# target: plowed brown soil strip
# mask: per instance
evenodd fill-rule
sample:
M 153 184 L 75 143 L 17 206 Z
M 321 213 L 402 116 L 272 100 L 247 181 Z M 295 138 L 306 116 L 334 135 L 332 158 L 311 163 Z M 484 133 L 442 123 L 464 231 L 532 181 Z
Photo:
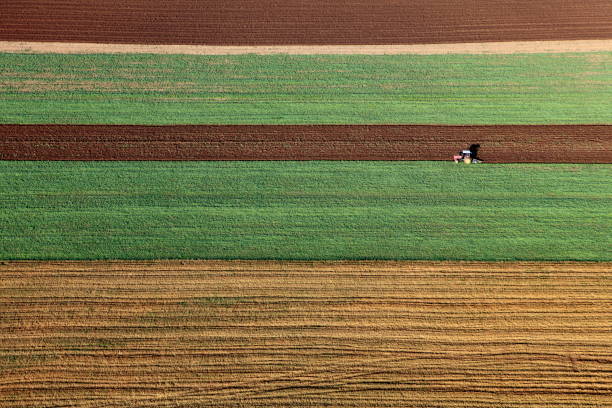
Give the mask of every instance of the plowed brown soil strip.
M 438 0 L 409 0 L 375 1 L 354 0 L 314 1 L 292 0 L 277 1 L 265 0 L 173 0 L 133 0 L 127 1 L 105 0 L 90 1 L 72 0 L 32 0 L 10 1 L 0 1 L 0 40 L 17 41 L 45 41 L 117 43 L 250 45 L 299 44 L 403 44 L 539 40 L 612 39 L 612 3 L 608 0 L 486 0 L 474 1 Z
M 608 407 L 612 405 L 612 264 L 364 262 L 309 263 L 299 262 L 200 262 L 5 262 L 0 267 L 0 405 L 4 407 L 320 407 L 324 406 L 345 407 Z
M 480 155 L 485 161 L 493 163 L 514 162 L 612 163 L 612 125 L 502 126 L 360 125 L 303 125 L 287 126 L 265 125 L 182 126 L 44 125 L 0 125 L 0 159 L 17 160 L 449 160 L 457 151 L 474 143 L 481 144 Z

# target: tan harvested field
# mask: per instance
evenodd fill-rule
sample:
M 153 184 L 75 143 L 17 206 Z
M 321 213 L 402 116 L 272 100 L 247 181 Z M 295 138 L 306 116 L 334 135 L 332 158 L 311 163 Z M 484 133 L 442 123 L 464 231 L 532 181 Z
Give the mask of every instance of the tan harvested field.
M 165 261 L 159 262 L 3 262 L 0 269 L 0 407 L 400 407 L 612 407 L 612 264 L 542 263 L 273 262 Z
M 612 39 L 604 40 L 529 41 L 490 42 L 474 43 L 367 45 L 262 45 L 242 46 L 220 45 L 175 45 L 124 44 L 87 43 L 0 41 L 0 52 L 15 53 L 49 53 L 72 54 L 172 54 L 195 55 L 238 55 L 245 54 L 268 55 L 278 54 L 299 55 L 398 55 L 403 54 L 426 55 L 455 54 L 523 54 L 546 53 L 587 52 L 603 52 L 612 51 Z

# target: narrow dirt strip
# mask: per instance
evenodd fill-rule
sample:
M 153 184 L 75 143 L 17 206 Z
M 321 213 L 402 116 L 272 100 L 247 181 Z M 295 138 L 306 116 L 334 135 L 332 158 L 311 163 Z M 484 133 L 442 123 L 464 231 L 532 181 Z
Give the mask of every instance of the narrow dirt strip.
M 261 46 L 169 45 L 121 44 L 86 43 L 45 42 L 22 42 L 0 41 L 0 52 L 13 53 L 107 54 L 122 54 L 126 53 L 143 54 L 221 55 L 255 54 L 260 55 L 285 54 L 296 55 L 393 55 L 404 54 L 427 55 L 450 54 L 514 54 L 537 53 L 594 52 L 612 52 L 612 39 L 600 40 L 538 41 L 486 42 L 482 43 L 419 44 L 413 45 L 285 45 Z
M 612 163 L 612 126 L 602 125 L 558 126 L 516 126 L 356 125 L 186 125 L 166 126 L 104 125 L 0 125 L 0 160 L 450 160 L 454 153 L 473 144 L 480 144 L 480 157 L 489 163 L 526 162 L 557 163 Z

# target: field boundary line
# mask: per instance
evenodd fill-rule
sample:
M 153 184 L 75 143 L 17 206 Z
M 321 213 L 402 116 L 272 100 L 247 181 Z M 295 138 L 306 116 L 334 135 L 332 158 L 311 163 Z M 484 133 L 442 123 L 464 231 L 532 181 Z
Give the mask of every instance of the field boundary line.
M 192 270 L 196 268 L 205 268 L 228 271 L 251 269 L 285 273 L 287 268 L 334 268 L 338 270 L 351 269 L 366 271 L 373 269 L 382 270 L 399 268 L 406 272 L 414 272 L 415 268 L 435 272 L 456 272 L 458 267 L 473 269 L 477 272 L 497 270 L 504 270 L 521 267 L 523 273 L 534 271 L 543 272 L 551 270 L 568 269 L 576 272 L 585 269 L 600 271 L 609 271 L 612 266 L 612 261 L 519 260 L 515 261 L 450 260 L 358 260 L 354 259 L 334 260 L 292 260 L 264 259 L 257 260 L 241 259 L 160 259 L 140 260 L 136 259 L 44 260 L 3 260 L 0 264 L 0 270 L 28 268 L 34 268 L 37 273 L 43 273 L 49 268 L 53 269 L 59 267 L 63 268 L 65 272 L 70 272 L 75 269 L 103 267 L 126 273 L 136 269 L 148 267 L 166 267 L 176 270 Z
M 399 55 L 403 54 L 426 55 L 457 54 L 508 54 L 612 52 L 612 39 L 599 40 L 534 41 L 431 44 L 393 45 L 284 45 L 262 46 L 228 46 L 206 45 L 163 45 L 84 43 L 42 42 L 0 41 L 0 52 L 9 53 L 30 53 L 35 54 L 44 53 L 67 54 L 147 54 L 210 55 L 241 55 L 246 54 L 269 55 L 281 54 L 296 55 Z

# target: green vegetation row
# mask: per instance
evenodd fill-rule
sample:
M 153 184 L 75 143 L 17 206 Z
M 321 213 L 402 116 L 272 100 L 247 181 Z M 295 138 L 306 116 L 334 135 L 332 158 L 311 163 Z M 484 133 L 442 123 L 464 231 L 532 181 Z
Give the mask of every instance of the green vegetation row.
M 133 55 L 48 55 L 0 54 L 0 123 L 31 124 L 57 123 L 64 124 L 390 124 L 399 123 L 424 124 L 612 124 L 612 52 L 527 55 L 337 56 L 240 55 L 236 56 Z
M 436 162 L 5 162 L 0 163 L 0 259 L 156 259 L 160 258 L 237 259 L 300 259 L 531 260 L 612 260 L 612 165 L 460 165 Z

